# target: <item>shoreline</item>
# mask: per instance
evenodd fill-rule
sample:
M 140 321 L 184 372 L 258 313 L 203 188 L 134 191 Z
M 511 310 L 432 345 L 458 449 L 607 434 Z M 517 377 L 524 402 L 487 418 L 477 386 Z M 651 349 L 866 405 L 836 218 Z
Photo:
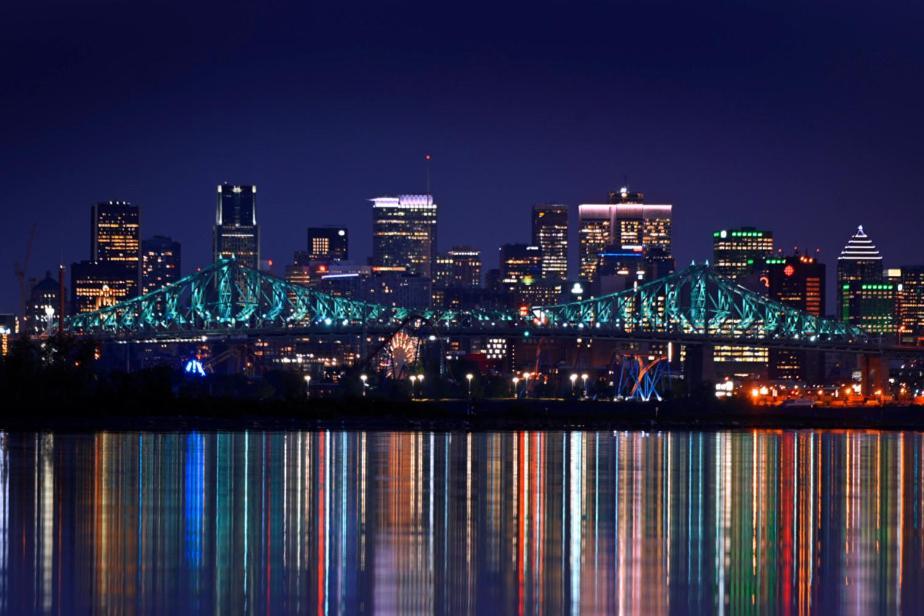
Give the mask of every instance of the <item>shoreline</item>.
M 77 432 L 100 431 L 141 431 L 348 430 L 377 431 L 485 431 L 558 430 L 619 431 L 625 430 L 668 431 L 765 430 L 815 429 L 832 430 L 924 430 L 924 406 L 840 407 L 755 407 L 748 404 L 676 400 L 652 403 L 531 399 L 436 400 L 322 399 L 284 402 L 266 402 L 209 398 L 193 400 L 166 400 L 162 403 L 110 400 L 93 402 L 93 409 L 132 408 L 131 412 L 117 413 L 87 409 L 90 405 L 78 404 L 73 412 L 62 412 L 57 408 L 35 408 L 5 413 L 0 419 L 0 430 Z

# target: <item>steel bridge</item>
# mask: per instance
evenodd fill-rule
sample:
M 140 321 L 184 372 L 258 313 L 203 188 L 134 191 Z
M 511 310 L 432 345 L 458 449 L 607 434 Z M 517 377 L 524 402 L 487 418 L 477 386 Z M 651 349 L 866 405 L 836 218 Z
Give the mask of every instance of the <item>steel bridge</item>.
M 411 323 L 418 334 L 446 336 L 505 336 L 612 339 L 645 342 L 670 341 L 683 344 L 738 344 L 782 348 L 870 353 L 885 350 L 880 340 L 837 320 L 814 316 L 763 296 L 717 275 L 709 265 L 695 265 L 629 290 L 578 301 L 531 308 L 525 315 L 515 310 L 472 309 L 466 310 L 419 309 L 391 306 L 331 295 L 246 267 L 234 259 L 222 260 L 151 293 L 91 312 L 67 317 L 64 329 L 74 335 L 131 342 L 201 338 L 210 339 L 319 334 L 387 335 Z

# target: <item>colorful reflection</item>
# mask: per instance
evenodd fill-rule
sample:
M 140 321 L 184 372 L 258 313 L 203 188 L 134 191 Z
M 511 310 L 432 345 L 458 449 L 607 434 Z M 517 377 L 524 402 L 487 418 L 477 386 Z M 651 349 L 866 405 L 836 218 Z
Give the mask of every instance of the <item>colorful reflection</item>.
M 0 434 L 0 611 L 7 613 L 111 612 L 310 613 L 693 613 L 921 612 L 924 608 L 924 435 L 913 433 L 773 431 L 716 433 L 356 433 L 338 432 L 270 433 Z

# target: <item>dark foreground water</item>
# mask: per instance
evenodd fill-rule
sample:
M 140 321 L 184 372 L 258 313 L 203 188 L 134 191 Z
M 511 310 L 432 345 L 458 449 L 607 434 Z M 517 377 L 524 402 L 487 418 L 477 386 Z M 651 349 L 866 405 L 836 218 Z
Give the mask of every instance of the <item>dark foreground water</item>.
M 714 612 L 924 612 L 924 438 L 920 433 L 808 432 L 705 433 L 194 433 L 0 434 L 0 612 L 355 613 L 487 613 Z

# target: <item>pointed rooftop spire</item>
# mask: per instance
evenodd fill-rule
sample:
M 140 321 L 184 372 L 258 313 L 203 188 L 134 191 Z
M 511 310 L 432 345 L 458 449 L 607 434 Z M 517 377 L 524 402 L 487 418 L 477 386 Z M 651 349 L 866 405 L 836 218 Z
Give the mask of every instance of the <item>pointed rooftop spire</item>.
M 837 260 L 877 260 L 881 262 L 882 258 L 877 248 L 870 239 L 865 232 L 862 225 L 859 225 L 856 232 L 847 243 Z

